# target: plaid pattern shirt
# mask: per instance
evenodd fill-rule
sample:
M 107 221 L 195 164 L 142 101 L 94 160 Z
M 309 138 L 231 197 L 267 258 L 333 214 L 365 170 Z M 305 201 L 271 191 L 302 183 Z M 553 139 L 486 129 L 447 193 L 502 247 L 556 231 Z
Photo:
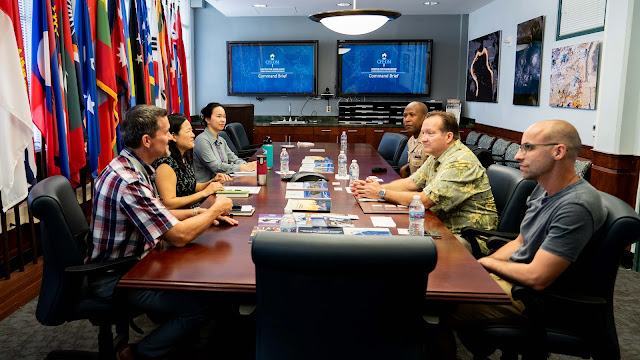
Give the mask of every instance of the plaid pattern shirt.
M 153 186 L 147 180 L 146 175 L 136 168 L 132 162 L 121 154 L 111 161 L 96 180 L 93 204 L 92 227 L 92 242 L 89 242 L 88 251 L 89 262 L 93 263 L 134 255 L 141 255 L 155 246 L 158 242 L 161 235 L 178 223 L 178 219 L 161 203 L 160 199 L 155 196 Z M 155 179 L 155 170 L 128 149 L 123 149 L 128 155 L 136 158 L 143 166 L 151 179 Z

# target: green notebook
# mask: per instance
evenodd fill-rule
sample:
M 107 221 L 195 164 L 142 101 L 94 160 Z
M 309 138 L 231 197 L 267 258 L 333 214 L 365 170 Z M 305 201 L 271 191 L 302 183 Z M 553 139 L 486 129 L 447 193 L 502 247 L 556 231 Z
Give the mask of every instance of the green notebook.
M 220 194 L 230 198 L 246 198 L 250 195 L 248 190 L 221 190 L 216 192 L 216 195 Z

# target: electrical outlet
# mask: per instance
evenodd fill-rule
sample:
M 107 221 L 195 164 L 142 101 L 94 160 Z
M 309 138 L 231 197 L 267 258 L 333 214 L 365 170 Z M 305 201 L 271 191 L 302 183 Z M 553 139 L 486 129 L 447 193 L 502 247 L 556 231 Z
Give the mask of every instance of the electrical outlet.
M 329 112 L 327 113 L 331 112 L 331 107 L 329 104 L 326 108 L 326 112 Z

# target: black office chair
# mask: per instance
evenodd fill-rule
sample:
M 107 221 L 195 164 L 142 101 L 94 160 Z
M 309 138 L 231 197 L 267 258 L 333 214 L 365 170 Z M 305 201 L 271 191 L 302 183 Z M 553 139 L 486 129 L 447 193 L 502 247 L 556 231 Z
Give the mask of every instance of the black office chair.
M 515 286 L 512 291 L 514 298 L 522 300 L 525 304 L 525 313 L 529 320 L 520 324 L 497 324 L 469 331 L 464 336 L 466 346 L 477 356 L 485 356 L 492 353 L 497 349 L 502 349 L 504 360 L 506 355 L 516 358 L 518 353 L 525 353 L 532 358 L 546 359 L 548 352 L 595 359 L 620 359 L 620 352 L 613 312 L 613 291 L 623 249 L 640 239 L 640 217 L 631 207 L 621 200 L 609 194 L 599 192 L 608 214 L 604 226 L 587 245 L 578 258 L 551 286 L 540 292 L 521 286 Z
M 239 154 L 238 150 L 235 146 L 233 142 L 231 140 L 228 134 L 223 130 L 222 130 L 218 132 L 218 136 L 224 139 L 231 151 L 237 156 L 239 156 Z
M 383 135 L 383 136 L 377 150 L 380 155 L 386 160 L 389 165 L 393 167 L 397 165 L 402 155 L 402 153 L 409 138 L 401 134 L 388 132 Z
M 492 231 L 468 227 L 462 229 L 461 236 L 468 240 L 471 244 L 473 257 L 479 258 L 484 256 L 479 247 L 477 237 L 482 236 L 489 237 L 494 236 L 498 236 L 509 239 L 515 239 L 520 231 L 520 225 L 525 214 L 527 207 L 526 203 L 528 198 L 536 185 L 535 181 L 523 179 L 521 171 L 510 167 L 495 164 L 487 167 L 487 174 L 494 198 L 499 218 L 498 226 L 496 231 Z
M 407 142 L 399 157 L 398 162 L 396 166 L 393 166 L 393 168 L 397 173 L 404 166 L 408 163 L 408 142 Z
M 128 342 L 128 332 L 129 320 L 136 315 L 130 308 L 120 307 L 115 296 L 113 302 L 90 296 L 85 284 L 85 277 L 90 274 L 105 273 L 112 270 L 118 273 L 125 273 L 137 262 L 136 258 L 130 257 L 102 263 L 83 265 L 87 247 L 87 236 L 90 236 L 90 230 L 83 212 L 78 202 L 74 191 L 66 178 L 58 175 L 42 180 L 33 187 L 28 197 L 29 208 L 40 221 L 42 240 L 43 262 L 43 273 L 41 287 L 35 316 L 42 325 L 55 326 L 74 320 L 87 319 L 94 325 L 100 327 L 99 336 L 99 354 L 73 351 L 55 351 L 49 354 L 48 358 L 71 358 L 86 359 L 90 358 L 115 359 L 114 345 L 119 346 Z M 116 324 L 117 336 L 114 341 L 112 326 Z
M 249 140 L 245 131 L 241 123 L 229 123 L 225 126 L 224 131 L 228 133 L 229 137 L 235 146 L 238 152 L 238 156 L 242 158 L 246 158 L 251 157 L 262 144 L 250 144 Z
M 425 237 L 397 236 L 354 236 L 257 232 L 252 247 L 252 258 L 256 268 L 257 318 L 256 359 L 300 360 L 331 359 L 419 359 L 422 351 L 422 305 L 424 301 L 428 275 L 436 267 L 437 251 L 433 240 Z

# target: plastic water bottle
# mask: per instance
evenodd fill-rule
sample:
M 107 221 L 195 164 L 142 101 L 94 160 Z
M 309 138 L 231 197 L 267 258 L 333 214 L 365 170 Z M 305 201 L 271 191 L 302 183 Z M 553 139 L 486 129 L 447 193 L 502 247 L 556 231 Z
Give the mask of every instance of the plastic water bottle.
M 280 221 L 279 225 L 281 233 L 282 232 L 296 232 L 296 226 L 297 226 L 295 217 L 293 216 L 292 209 L 290 208 L 285 208 L 284 213 L 285 211 L 284 215 Z
M 424 225 L 425 209 L 423 204 L 420 199 L 420 195 L 414 195 L 413 200 L 409 207 L 409 218 L 410 222 L 409 229 L 409 235 L 414 236 L 424 236 Z
M 280 171 L 283 175 L 288 173 L 289 171 L 289 155 L 285 148 L 282 148 L 282 150 L 280 154 Z
M 341 136 L 340 139 L 340 150 L 342 151 L 346 151 L 347 147 L 347 135 L 345 131 L 343 131 Z
M 342 178 L 346 178 L 347 176 L 347 158 L 344 152 L 345 151 L 340 151 L 340 153 L 338 157 L 338 176 Z
M 354 182 L 354 181 L 359 179 L 359 166 L 356 159 L 353 159 L 351 164 L 349 168 L 349 181 L 350 187 Z

